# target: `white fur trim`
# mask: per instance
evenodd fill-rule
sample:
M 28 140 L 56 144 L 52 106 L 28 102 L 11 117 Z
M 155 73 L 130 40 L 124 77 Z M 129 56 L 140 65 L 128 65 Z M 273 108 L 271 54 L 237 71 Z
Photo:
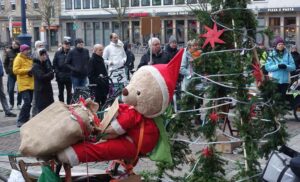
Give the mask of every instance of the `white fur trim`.
M 62 153 L 64 153 L 61 155 L 65 155 L 68 159 L 70 165 L 73 166 L 79 165 L 79 161 L 77 156 L 75 152 L 72 147 L 69 147 L 65 149 Z
M 113 128 L 118 135 L 122 135 L 122 134 L 126 133 L 126 132 L 115 118 L 111 123 L 112 128 Z
M 158 83 L 162 92 L 163 100 L 162 104 L 162 108 L 160 112 L 157 113 L 146 117 L 152 118 L 156 117 L 160 115 L 165 111 L 169 104 L 169 93 L 167 85 L 164 78 L 163 77 L 159 71 L 155 67 L 151 66 L 144 66 L 139 69 L 139 70 L 144 71 L 149 71 L 151 73 Z

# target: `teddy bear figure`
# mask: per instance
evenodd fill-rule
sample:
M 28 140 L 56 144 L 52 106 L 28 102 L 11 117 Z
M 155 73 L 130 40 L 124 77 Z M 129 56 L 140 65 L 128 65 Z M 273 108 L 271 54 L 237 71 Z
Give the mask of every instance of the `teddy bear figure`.
M 122 90 L 122 99 L 124 103 L 120 104 L 116 115 L 107 128 L 102 132 L 106 133 L 103 141 L 95 143 L 84 142 L 73 145 L 65 149 L 58 154 L 58 159 L 62 162 L 67 163 L 73 166 L 83 162 L 104 161 L 119 159 L 133 159 L 139 154 L 144 155 L 152 151 L 155 147 L 160 137 L 160 132 L 153 118 L 160 116 L 165 111 L 169 104 L 173 95 L 177 80 L 183 52 L 183 48 L 177 54 L 168 64 L 148 65 L 142 67 L 137 71 L 134 74 L 128 85 Z

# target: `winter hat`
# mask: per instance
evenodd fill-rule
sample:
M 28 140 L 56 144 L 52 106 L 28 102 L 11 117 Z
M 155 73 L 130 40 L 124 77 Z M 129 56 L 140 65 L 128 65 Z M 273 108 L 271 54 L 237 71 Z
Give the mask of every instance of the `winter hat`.
M 20 52 L 22 52 L 26 50 L 29 50 L 30 48 L 28 45 L 24 44 L 23 43 L 20 47 Z
M 176 42 L 177 42 L 176 37 L 173 35 L 171 35 L 169 39 L 169 43 Z
M 284 43 L 284 41 L 281 37 L 277 36 L 273 41 L 273 46 L 275 47 L 280 43 Z
M 160 64 L 145 66 L 141 67 L 140 69 L 144 71 L 148 71 L 151 73 L 158 83 L 162 92 L 163 97 L 162 108 L 160 112 L 154 115 L 159 115 L 163 113 L 168 106 L 170 101 L 171 101 L 173 96 L 177 81 L 181 64 L 182 57 L 184 50 L 183 48 L 178 51 L 178 52 L 172 59 L 168 64 Z
M 44 54 L 47 54 L 47 50 L 44 48 L 39 48 L 37 51 L 39 55 L 40 56 Z

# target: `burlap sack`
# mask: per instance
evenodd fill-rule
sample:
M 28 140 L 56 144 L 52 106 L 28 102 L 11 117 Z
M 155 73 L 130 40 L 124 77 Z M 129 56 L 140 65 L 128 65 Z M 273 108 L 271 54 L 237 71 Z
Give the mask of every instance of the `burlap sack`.
M 71 113 L 67 105 L 61 102 L 55 102 L 49 106 L 22 126 L 20 130 L 21 142 L 19 149 L 22 155 L 26 156 L 39 157 L 48 157 L 56 154 L 56 152 L 60 151 L 71 145 L 76 143 L 84 139 L 84 135 L 81 127 L 74 116 Z M 93 116 L 92 112 L 81 104 L 72 105 L 75 112 L 82 118 L 84 122 L 86 127 L 86 131 L 91 132 L 93 126 L 91 124 L 93 121 Z

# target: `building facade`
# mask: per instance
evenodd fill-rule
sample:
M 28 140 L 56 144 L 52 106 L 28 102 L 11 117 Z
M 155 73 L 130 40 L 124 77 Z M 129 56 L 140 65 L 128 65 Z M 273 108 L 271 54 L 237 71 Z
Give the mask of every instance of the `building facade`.
M 196 20 L 195 16 L 192 15 L 191 8 L 187 5 L 187 1 L 183 0 L 119 0 L 119 3 L 125 6 L 121 9 L 126 11 L 122 17 L 122 24 L 118 19 L 118 14 L 112 3 L 114 2 L 110 0 L 61 0 L 61 10 L 62 8 L 60 19 L 61 33 L 62 37 L 67 36 L 73 39 L 79 37 L 84 39 L 86 45 L 90 46 L 96 43 L 100 43 L 106 45 L 110 42 L 109 37 L 110 33 L 114 32 L 118 34 L 123 41 L 127 41 L 134 44 L 146 44 L 151 34 L 142 34 L 142 29 L 147 27 L 142 27 L 142 19 L 148 17 L 159 17 L 160 23 L 153 24 L 153 26 L 160 26 L 161 31 L 154 34 L 156 36 L 160 38 L 162 43 L 167 43 L 170 36 L 175 35 L 178 42 L 183 44 L 192 37 L 193 33 L 198 33 L 200 25 Z M 197 3 L 197 0 L 189 0 L 188 4 L 192 5 Z M 151 28 L 149 24 L 147 28 Z
M 258 29 L 262 30 L 268 28 L 274 33 L 274 36 L 281 36 L 285 41 L 288 47 L 292 45 L 296 45 L 300 47 L 300 0 L 286 0 L 282 1 L 278 0 L 252 0 L 252 2 L 248 7 L 252 9 L 257 13 L 258 25 Z M 272 45 L 272 40 L 268 40 L 266 36 L 258 35 L 258 42 L 263 42 L 266 46 L 271 47 Z

